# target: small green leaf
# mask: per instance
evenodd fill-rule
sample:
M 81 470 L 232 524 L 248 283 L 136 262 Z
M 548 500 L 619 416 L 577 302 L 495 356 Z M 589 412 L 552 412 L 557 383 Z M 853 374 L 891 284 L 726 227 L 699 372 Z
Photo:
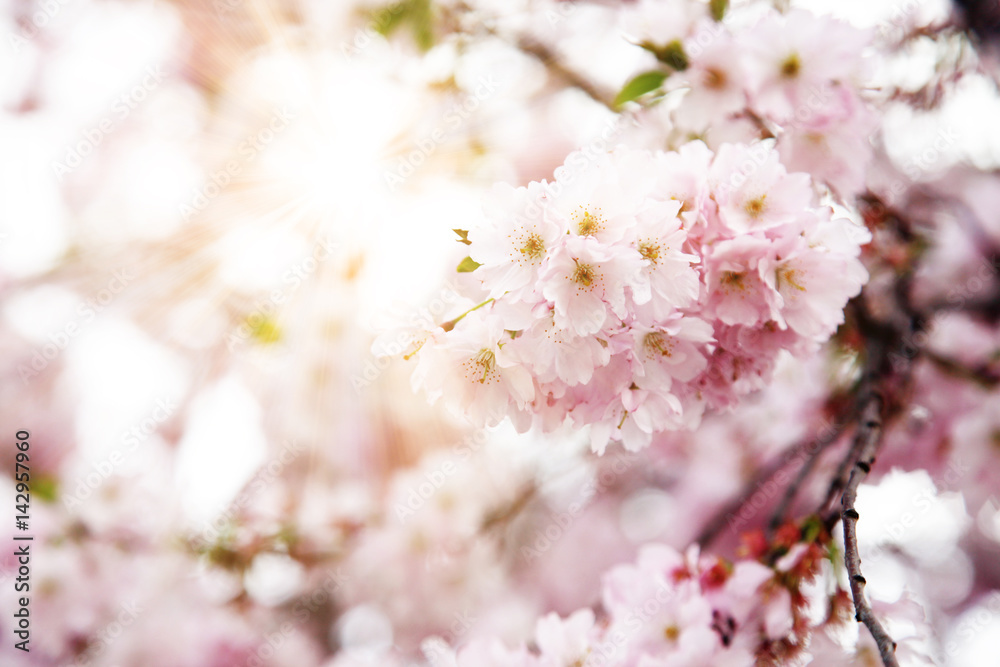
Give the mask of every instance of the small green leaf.
M 689 63 L 688 58 L 682 44 L 679 40 L 674 40 L 666 45 L 661 54 L 658 54 L 658 58 L 667 65 L 678 71 L 682 71 L 687 69 Z
M 683 46 L 680 40 L 674 40 L 662 46 L 648 41 L 641 42 L 638 46 L 654 54 L 657 59 L 668 66 L 672 69 L 678 71 L 684 71 L 689 65 L 689 61 Z
M 404 23 L 408 15 L 407 9 L 409 2 L 399 2 L 381 8 L 372 12 L 370 18 L 371 27 L 384 37 L 388 37 L 398 28 Z
M 710 0 L 710 11 L 712 16 L 715 21 L 722 21 L 729 4 L 728 0 Z
M 468 231 L 460 229 L 452 229 L 459 237 L 458 242 L 468 245 L 471 245 L 471 241 L 468 240 Z
M 632 101 L 642 96 L 659 88 L 666 78 L 666 74 L 659 71 L 649 71 L 638 75 L 625 84 L 625 85 L 614 100 L 614 106 L 619 107 L 627 102 Z
M 34 478 L 31 483 L 31 491 L 37 495 L 43 502 L 52 502 L 58 497 L 58 480 L 52 477 L 44 476 Z
M 372 13 L 372 24 L 378 32 L 387 38 L 399 28 L 408 24 L 415 42 L 422 51 L 427 51 L 434 45 L 433 14 L 430 0 L 403 0 Z
M 481 264 L 478 263 L 471 259 L 471 257 L 465 257 L 460 263 L 457 268 L 458 273 L 466 273 L 475 271 Z
M 415 7 L 412 20 L 412 29 L 413 35 L 418 47 L 423 51 L 428 51 L 434 46 L 435 40 L 433 25 L 433 17 L 429 0 L 418 0 L 414 2 Z
M 821 532 L 823 525 L 818 516 L 810 516 L 805 521 L 802 527 L 802 542 L 809 543 L 815 542 Z

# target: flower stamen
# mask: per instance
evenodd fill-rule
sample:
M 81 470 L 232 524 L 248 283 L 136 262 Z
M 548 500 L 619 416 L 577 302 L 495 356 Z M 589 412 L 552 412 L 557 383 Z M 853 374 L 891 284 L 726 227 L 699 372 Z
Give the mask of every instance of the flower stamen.
M 533 260 L 543 258 L 545 251 L 545 245 L 544 241 L 540 235 L 536 233 L 531 233 L 528 238 L 520 249 L 521 254 Z

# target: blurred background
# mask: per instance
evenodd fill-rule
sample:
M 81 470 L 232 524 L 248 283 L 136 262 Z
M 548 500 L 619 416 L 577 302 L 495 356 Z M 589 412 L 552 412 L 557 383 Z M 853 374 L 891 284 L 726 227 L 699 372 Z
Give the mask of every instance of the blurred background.
M 11 648 L 14 562 L 5 546 L 0 561 L 4 665 L 255 665 L 383 664 L 389 646 L 410 653 L 431 633 L 453 642 L 486 631 L 513 641 L 526 636 L 539 612 L 568 612 L 596 601 L 600 573 L 652 539 L 683 547 L 765 459 L 802 437 L 830 379 L 845 383 L 857 369 L 836 350 L 814 363 L 787 364 L 773 387 L 743 408 L 739 419 L 709 421 L 697 435 L 671 437 L 640 462 L 621 453 L 595 460 L 580 434 L 518 435 L 507 427 L 474 432 L 411 391 L 407 364 L 371 353 L 374 338 L 397 327 L 434 326 L 461 312 L 468 276 L 453 271 L 465 253 L 451 229 L 467 229 L 481 215 L 480 198 L 497 180 L 519 185 L 549 177 L 572 149 L 618 141 L 674 145 L 668 122 L 636 109 L 619 116 L 608 102 L 649 55 L 620 38 L 616 2 L 408 0 L 398 3 L 304 0 L 0 0 L 0 422 L 5 444 L 20 430 L 31 432 L 32 653 Z M 1000 527 L 995 419 L 979 396 L 967 416 L 939 426 L 929 397 L 903 439 L 925 437 L 929 453 L 945 437 L 919 428 L 993 439 L 993 450 L 941 454 L 927 473 L 901 453 L 887 457 L 899 467 L 866 490 L 870 585 L 891 603 L 911 581 L 919 599 L 943 613 L 931 619 L 946 665 L 989 664 L 981 651 L 1000 631 L 998 598 Z M 1000 244 L 995 169 L 1000 161 L 1000 105 L 991 58 L 995 27 L 973 4 L 967 20 L 945 1 L 793 2 L 873 29 L 892 55 L 879 60 L 872 80 L 905 93 L 885 103 L 877 163 L 888 181 L 902 178 L 907 192 L 942 192 L 985 214 L 985 235 Z M 928 282 L 967 285 L 978 269 L 953 217 L 943 216 Z M 958 321 L 935 330 L 944 347 L 997 351 L 996 327 L 974 330 Z M 3 446 L 1 498 L 14 498 L 12 447 Z M 924 522 L 914 531 L 899 518 L 925 502 Z M 744 458 L 721 455 L 728 443 L 739 443 Z

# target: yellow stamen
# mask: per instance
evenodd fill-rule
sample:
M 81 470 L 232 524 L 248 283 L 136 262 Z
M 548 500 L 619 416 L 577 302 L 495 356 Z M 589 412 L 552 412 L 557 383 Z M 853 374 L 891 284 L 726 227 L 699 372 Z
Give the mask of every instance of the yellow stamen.
M 599 213 L 593 213 L 589 210 L 584 210 L 577 223 L 577 233 L 581 236 L 587 236 L 596 234 L 602 230 L 605 220 Z
M 806 291 L 806 288 L 798 282 L 799 271 L 788 267 L 782 267 L 776 270 L 776 280 L 779 290 L 783 281 L 799 291 Z
M 586 287 L 590 287 L 596 277 L 596 273 L 593 268 L 593 267 L 588 264 L 581 264 L 577 261 L 572 280 L 577 283 L 585 286 Z
M 524 244 L 520 249 L 520 253 L 532 259 L 539 259 L 543 257 L 545 252 L 545 244 L 541 236 L 535 233 L 532 233 Z
M 639 244 L 639 252 L 643 258 L 649 260 L 655 264 L 660 255 L 660 245 L 650 242 L 643 242 Z
M 766 199 L 767 195 L 763 194 L 758 197 L 747 201 L 744 206 L 744 209 L 749 216 L 754 219 L 759 218 L 766 208 Z
M 799 73 L 801 69 L 801 62 L 797 53 L 792 53 L 781 63 L 781 75 L 785 78 L 795 78 Z
M 490 350 L 486 348 L 482 348 L 473 359 L 477 365 L 482 369 L 482 377 L 479 381 L 481 384 L 485 382 L 487 375 L 494 370 L 496 362 L 494 353 Z

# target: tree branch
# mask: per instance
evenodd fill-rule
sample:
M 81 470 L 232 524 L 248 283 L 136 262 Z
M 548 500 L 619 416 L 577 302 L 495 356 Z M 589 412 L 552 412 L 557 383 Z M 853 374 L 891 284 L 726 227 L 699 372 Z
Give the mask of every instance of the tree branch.
M 517 47 L 522 51 L 532 56 L 544 65 L 552 76 L 570 86 L 578 89 L 585 93 L 595 101 L 603 105 L 613 112 L 618 112 L 613 103 L 612 97 L 605 92 L 598 89 L 596 85 L 578 73 L 565 66 L 554 52 L 549 47 L 530 37 L 522 36 L 516 40 Z
M 955 377 L 976 383 L 987 389 L 995 388 L 1000 382 L 1000 375 L 987 366 L 969 366 L 956 359 L 942 355 L 932 350 L 924 349 L 923 356 L 931 361 L 943 371 Z
M 813 470 L 820 457 L 830 445 L 838 441 L 846 429 L 847 420 L 840 420 L 833 425 L 829 435 L 820 435 L 815 442 L 817 446 L 811 448 L 805 461 L 799 470 L 795 478 L 787 488 L 781 499 L 773 511 L 767 529 L 770 536 L 785 520 L 789 509 L 799 490 Z
M 758 470 L 746 484 L 740 494 L 721 507 L 706 524 L 695 541 L 703 548 L 711 543 L 728 523 L 728 519 L 742 508 L 759 490 L 760 485 L 766 482 L 778 473 L 804 456 L 811 457 L 816 456 L 830 444 L 836 441 L 844 428 L 837 423 L 832 426 L 832 432 L 825 428 L 815 437 L 803 440 L 784 452 L 774 457 Z M 808 457 L 804 466 L 809 464 Z
M 859 454 L 842 497 L 842 513 L 846 564 L 857 620 L 865 624 L 876 642 L 883 664 L 887 667 L 899 667 L 894 654 L 896 645 L 879 621 L 864 596 L 866 581 L 861 572 L 861 561 L 858 550 L 856 525 L 860 517 L 855 508 L 858 487 L 870 471 L 882 439 L 882 414 L 884 401 L 880 395 L 873 390 L 864 402 L 860 415 L 861 419 L 852 451 L 858 450 Z

